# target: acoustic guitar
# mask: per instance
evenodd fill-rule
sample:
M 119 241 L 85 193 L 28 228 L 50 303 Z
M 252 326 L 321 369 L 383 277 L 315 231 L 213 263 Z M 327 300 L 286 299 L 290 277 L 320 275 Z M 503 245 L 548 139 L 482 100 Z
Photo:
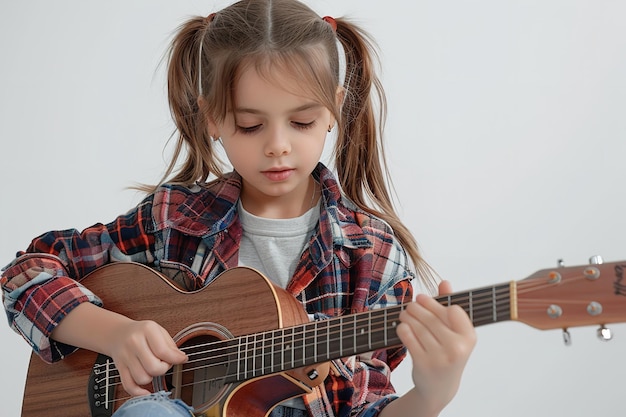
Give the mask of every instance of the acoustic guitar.
M 150 391 L 166 390 L 194 407 L 197 416 L 216 417 L 249 417 L 266 416 L 279 402 L 309 393 L 328 376 L 331 360 L 400 345 L 395 329 L 403 306 L 396 306 L 311 322 L 298 301 L 254 269 L 239 267 L 225 271 L 206 287 L 194 292 L 182 292 L 163 276 L 146 266 L 133 263 L 113 263 L 98 269 L 80 281 L 102 298 L 106 308 L 137 320 L 154 320 L 166 329 L 190 358 L 186 364 L 173 366 L 163 377 L 154 378 Z M 468 314 L 475 326 L 511 320 L 519 321 L 539 329 L 565 329 L 576 326 L 600 325 L 602 333 L 606 331 L 605 324 L 626 321 L 626 261 L 541 270 L 525 279 L 452 294 L 436 298 L 443 305 L 460 305 Z M 46 364 L 33 354 L 29 365 L 22 407 L 22 417 L 108 417 L 128 399 L 112 360 L 106 356 L 85 350 L 80 350 L 53 364 Z

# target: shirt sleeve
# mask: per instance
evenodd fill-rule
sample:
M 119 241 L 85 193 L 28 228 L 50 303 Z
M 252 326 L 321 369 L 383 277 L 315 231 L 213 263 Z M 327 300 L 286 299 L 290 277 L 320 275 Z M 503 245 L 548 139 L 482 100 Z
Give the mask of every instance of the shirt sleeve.
M 0 278 L 4 305 L 9 325 L 27 341 L 35 352 L 46 362 L 55 362 L 77 349 L 50 339 L 51 333 L 65 316 L 77 306 L 84 302 L 102 305 L 101 300 L 78 281 L 86 275 L 101 266 L 114 261 L 132 261 L 146 263 L 150 260 L 154 242 L 153 237 L 144 231 L 150 210 L 148 199 L 135 209 L 107 224 L 97 224 L 80 232 L 74 229 L 48 232 L 34 239 L 26 250 L 18 252 L 16 258 L 2 270 Z

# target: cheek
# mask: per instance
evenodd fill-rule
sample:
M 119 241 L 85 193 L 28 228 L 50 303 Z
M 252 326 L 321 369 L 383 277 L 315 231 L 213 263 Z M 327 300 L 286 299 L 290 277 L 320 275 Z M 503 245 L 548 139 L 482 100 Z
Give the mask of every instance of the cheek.
M 222 146 L 223 146 L 224 153 L 230 163 L 237 171 L 241 171 L 252 165 L 252 163 L 260 152 L 256 147 L 253 141 L 249 141 L 231 140 L 223 138 Z

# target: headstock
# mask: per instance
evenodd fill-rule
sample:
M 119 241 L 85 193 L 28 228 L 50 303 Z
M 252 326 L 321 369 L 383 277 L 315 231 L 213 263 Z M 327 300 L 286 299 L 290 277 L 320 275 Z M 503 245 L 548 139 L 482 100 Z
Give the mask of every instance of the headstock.
M 626 322 L 626 261 L 603 263 L 601 257 L 593 257 L 588 265 L 566 267 L 559 263 L 558 267 L 538 271 L 527 278 L 515 283 L 511 296 L 511 318 L 539 329 L 563 329 L 566 343 L 570 342 L 567 328 L 581 326 L 600 325 L 598 336 L 607 341 L 612 337 L 605 325 L 609 323 Z

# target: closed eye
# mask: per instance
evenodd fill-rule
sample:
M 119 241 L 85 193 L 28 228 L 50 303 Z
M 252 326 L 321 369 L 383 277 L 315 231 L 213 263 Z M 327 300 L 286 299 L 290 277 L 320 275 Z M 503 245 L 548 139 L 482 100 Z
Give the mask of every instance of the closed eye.
M 306 130 L 312 128 L 316 125 L 316 121 L 315 120 L 307 123 L 299 122 L 292 122 L 293 126 L 300 130 Z
M 241 126 L 237 125 L 236 127 L 237 131 L 242 133 L 245 134 L 251 134 L 259 130 L 262 125 L 260 123 L 259 125 L 249 126 Z

